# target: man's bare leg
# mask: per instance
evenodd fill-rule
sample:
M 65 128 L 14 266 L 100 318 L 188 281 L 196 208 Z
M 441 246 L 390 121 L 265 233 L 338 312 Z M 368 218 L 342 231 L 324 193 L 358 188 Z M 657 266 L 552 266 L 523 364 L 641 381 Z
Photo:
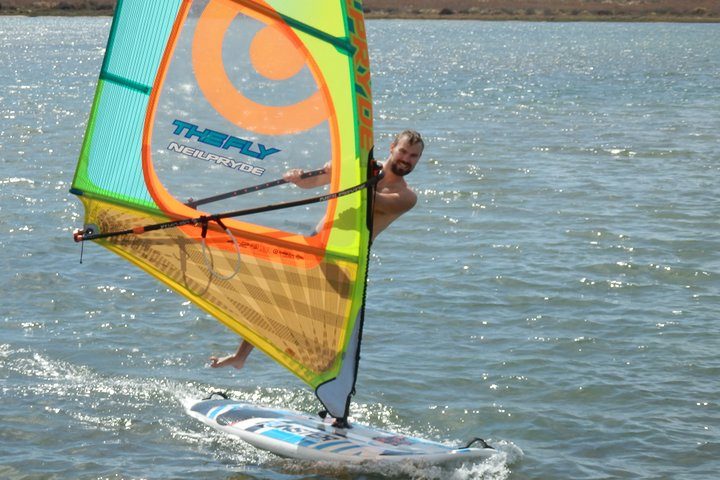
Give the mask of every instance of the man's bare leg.
M 253 349 L 253 345 L 244 340 L 243 340 L 234 354 L 220 358 L 214 356 L 210 358 L 210 366 L 213 368 L 219 368 L 221 367 L 232 366 L 238 369 L 242 368 L 247 358 Z

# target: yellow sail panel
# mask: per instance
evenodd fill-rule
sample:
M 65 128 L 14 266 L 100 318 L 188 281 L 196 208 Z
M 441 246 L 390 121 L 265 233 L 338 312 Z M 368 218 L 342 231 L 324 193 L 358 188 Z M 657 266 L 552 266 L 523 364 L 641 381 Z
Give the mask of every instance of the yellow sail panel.
M 276 262 L 210 247 L 204 251 L 201 243 L 185 234 L 182 229 L 174 228 L 146 233 L 141 236 L 125 235 L 103 241 L 103 245 L 136 264 L 193 301 L 241 335 L 260 347 L 287 366 L 308 383 L 316 384 L 322 380 L 318 375 L 332 369 L 346 324 L 340 312 L 346 311 L 351 303 L 352 285 L 358 274 L 358 264 L 342 260 L 317 262 L 313 268 L 292 268 L 283 262 Z M 87 215 L 101 231 L 115 231 L 163 220 L 144 213 L 107 203 L 91 200 L 86 202 Z M 283 255 L 310 255 L 298 250 L 286 250 Z M 232 279 L 222 281 L 223 275 Z M 277 247 L 259 243 L 273 249 Z
M 334 416 L 345 416 L 356 373 L 370 236 L 368 190 L 360 187 L 371 178 L 372 116 L 367 52 L 360 1 L 319 2 L 226 0 L 166 1 L 151 4 L 138 0 L 119 1 L 90 123 L 73 187 L 85 205 L 89 236 L 186 296 L 318 390 L 318 395 Z M 319 171 L 329 165 L 330 185 L 315 191 L 277 181 L 289 170 Z M 165 26 L 162 35 L 138 36 L 136 22 Z M 146 53 L 147 60 L 125 61 L 125 45 Z M 200 205 L 191 199 L 212 197 L 223 199 Z M 143 64 L 142 76 L 135 73 L 136 63 Z M 303 205 L 290 210 L 281 207 L 289 204 Z M 314 195 L 325 201 L 305 202 Z M 116 145 L 125 145 L 119 158 Z

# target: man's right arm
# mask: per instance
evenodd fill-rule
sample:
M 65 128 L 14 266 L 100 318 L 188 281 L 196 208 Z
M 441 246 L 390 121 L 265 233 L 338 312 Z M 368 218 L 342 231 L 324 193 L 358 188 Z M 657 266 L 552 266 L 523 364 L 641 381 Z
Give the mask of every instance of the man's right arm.
M 374 209 L 378 212 L 391 215 L 398 216 L 412 209 L 417 204 L 417 196 L 411 189 L 407 187 L 395 192 L 385 192 L 379 191 L 375 193 L 374 200 Z

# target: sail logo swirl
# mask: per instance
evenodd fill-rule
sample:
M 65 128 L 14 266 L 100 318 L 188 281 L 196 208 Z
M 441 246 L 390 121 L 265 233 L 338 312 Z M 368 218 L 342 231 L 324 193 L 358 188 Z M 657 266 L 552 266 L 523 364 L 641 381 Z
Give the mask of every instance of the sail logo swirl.
M 263 135 L 288 135 L 312 129 L 328 119 L 330 111 L 321 87 L 305 99 L 292 104 L 276 106 L 262 104 L 252 100 L 236 88 L 227 73 L 222 54 L 225 35 L 235 17 L 241 14 L 264 23 L 268 20 L 243 4 L 222 0 L 210 0 L 198 20 L 194 35 L 192 49 L 192 65 L 198 85 L 209 104 L 228 121 L 249 131 Z M 249 57 L 253 67 L 257 72 L 269 80 L 278 81 L 291 79 L 307 66 L 317 80 L 322 77 L 302 43 L 288 26 L 279 21 L 270 21 L 255 34 L 249 48 Z M 260 2 L 265 8 L 269 8 L 264 2 Z

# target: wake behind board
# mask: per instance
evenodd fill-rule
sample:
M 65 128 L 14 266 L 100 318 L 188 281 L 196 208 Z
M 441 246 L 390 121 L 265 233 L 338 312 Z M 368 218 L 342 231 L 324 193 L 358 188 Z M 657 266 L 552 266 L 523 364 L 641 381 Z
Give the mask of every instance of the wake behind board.
M 239 438 L 256 447 L 284 457 L 314 461 L 334 461 L 358 463 L 367 461 L 385 463 L 405 461 L 435 464 L 458 460 L 473 460 L 487 458 L 498 452 L 483 441 L 477 439 L 483 447 L 451 447 L 439 443 L 381 430 L 351 422 L 351 429 L 333 427 L 331 418 L 324 419 L 294 411 L 257 406 L 229 399 L 209 399 L 204 400 L 189 400 L 185 405 L 187 413 L 215 429 Z

